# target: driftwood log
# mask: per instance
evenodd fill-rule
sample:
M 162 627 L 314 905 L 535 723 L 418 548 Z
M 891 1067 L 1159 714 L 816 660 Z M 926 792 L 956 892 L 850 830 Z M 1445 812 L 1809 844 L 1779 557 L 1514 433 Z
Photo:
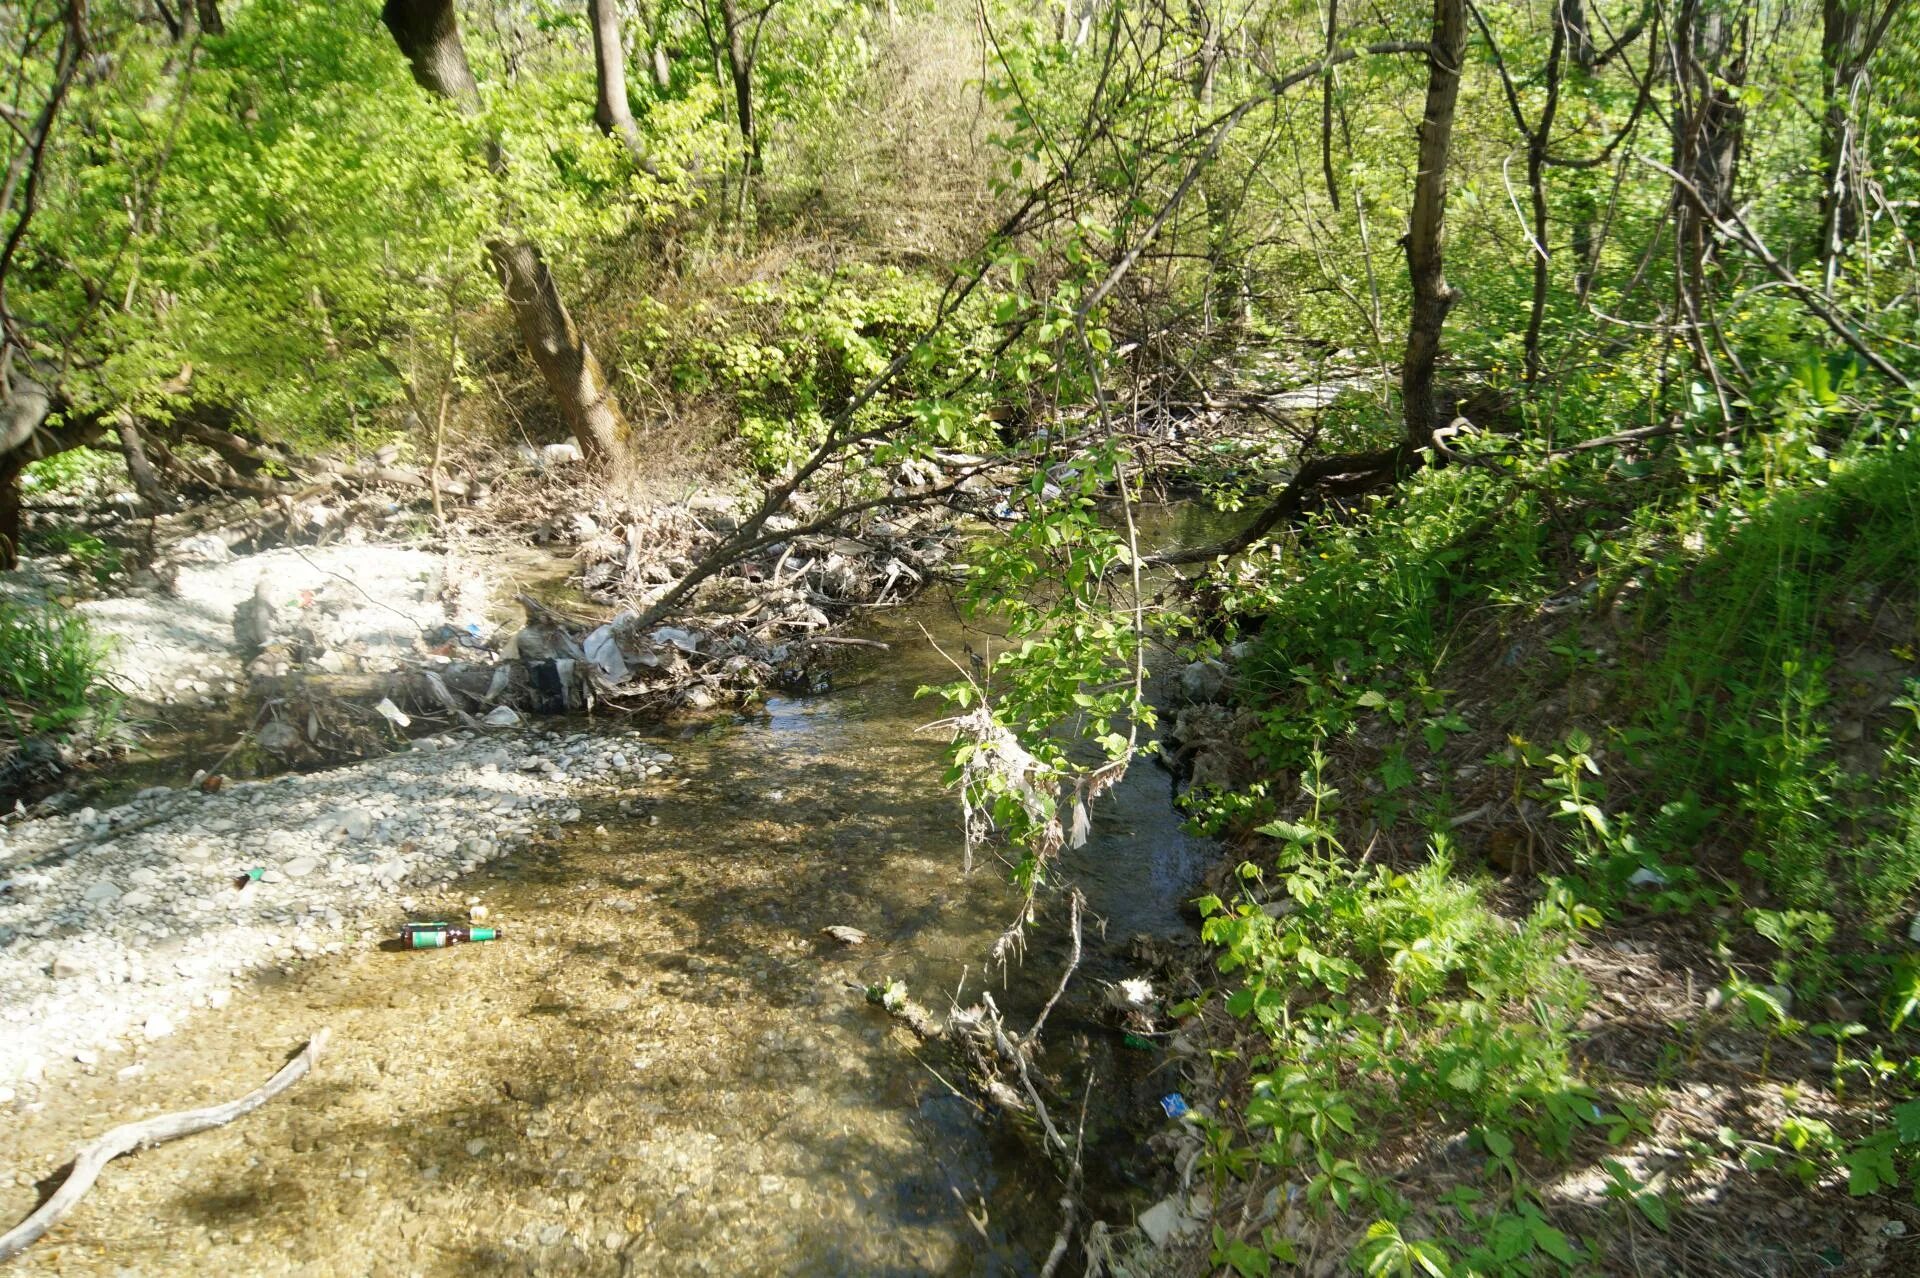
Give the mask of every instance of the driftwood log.
M 314 1034 L 303 1050 L 258 1089 L 224 1104 L 159 1116 L 121 1125 L 82 1147 L 75 1154 L 70 1173 L 52 1196 L 16 1227 L 0 1237 L 0 1262 L 8 1261 L 36 1241 L 76 1207 L 108 1163 L 120 1155 L 228 1124 L 265 1104 L 309 1073 L 328 1042 L 330 1030 L 323 1028 Z

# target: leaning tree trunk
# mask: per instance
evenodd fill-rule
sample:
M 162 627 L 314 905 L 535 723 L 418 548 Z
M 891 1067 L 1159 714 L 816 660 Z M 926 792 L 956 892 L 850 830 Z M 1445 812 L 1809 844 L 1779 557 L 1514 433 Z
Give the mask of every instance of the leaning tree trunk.
M 124 409 L 115 416 L 114 427 L 120 443 L 123 457 L 136 490 L 152 512 L 159 513 L 174 510 L 175 503 L 148 456 L 142 434 L 131 412 Z
M 595 121 L 605 134 L 622 142 L 637 166 L 650 173 L 655 171 L 655 166 L 647 151 L 627 98 L 624 44 L 621 24 L 615 0 L 589 0 L 596 73 L 596 94 Z
M 499 239 L 487 244 L 524 342 L 588 461 L 603 465 L 623 459 L 627 429 L 624 418 L 597 359 L 575 325 L 538 246 L 530 241 Z M 476 114 L 481 110 L 480 94 L 460 37 L 452 0 L 386 0 L 381 16 L 422 87 L 453 102 L 463 113 Z M 496 148 L 490 159 L 496 168 L 505 163 Z
M 1428 446 L 1437 423 L 1434 389 L 1435 371 L 1445 319 L 1458 295 L 1445 278 L 1443 249 L 1448 155 L 1456 110 L 1466 33 L 1466 0 L 1435 0 L 1425 108 L 1419 131 L 1417 170 L 1409 229 L 1404 243 L 1413 295 L 1401 379 L 1406 447 L 1417 450 Z

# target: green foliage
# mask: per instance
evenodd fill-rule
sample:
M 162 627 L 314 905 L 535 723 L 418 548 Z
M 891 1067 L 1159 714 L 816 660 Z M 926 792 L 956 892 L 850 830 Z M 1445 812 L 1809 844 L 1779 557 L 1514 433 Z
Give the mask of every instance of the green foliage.
M 118 712 L 123 699 L 105 680 L 106 643 L 94 635 L 83 614 L 53 604 L 31 606 L 0 598 L 0 725 L 14 741 L 40 734 L 70 736 L 83 731 L 97 736 L 106 730 Z
M 828 421 L 848 408 L 858 394 L 929 326 L 941 297 L 937 284 L 898 268 L 854 265 L 831 275 L 798 268 L 777 282 L 747 284 L 681 313 L 658 302 L 645 302 L 622 347 L 622 361 L 683 398 L 719 397 L 730 404 L 752 463 L 763 472 L 780 473 L 802 461 L 824 438 Z M 925 428 L 913 433 L 928 444 L 964 449 L 985 443 L 984 390 L 949 392 L 965 370 L 974 366 L 992 340 L 980 305 L 958 316 L 904 375 L 858 410 L 853 425 L 859 430 L 880 432 L 906 418 Z M 907 440 L 882 445 L 872 463 L 902 460 L 914 450 Z

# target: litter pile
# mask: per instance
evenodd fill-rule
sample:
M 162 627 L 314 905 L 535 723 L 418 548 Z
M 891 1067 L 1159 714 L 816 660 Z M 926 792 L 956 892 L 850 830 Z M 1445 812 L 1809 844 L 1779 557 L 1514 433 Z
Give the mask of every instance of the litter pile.
M 794 533 L 730 563 L 683 596 L 670 624 L 641 626 L 640 616 L 739 524 L 739 515 L 725 498 L 707 497 L 679 506 L 630 507 L 607 503 L 550 520 L 542 531 L 549 540 L 577 544 L 581 586 L 589 598 L 622 608 L 607 621 L 521 595 L 528 622 L 511 634 L 441 629 L 426 664 L 379 689 L 406 712 L 449 715 L 467 725 L 512 726 L 524 715 L 558 714 L 611 703 L 625 709 L 706 708 L 768 685 L 799 693 L 824 692 L 830 683 L 831 649 L 861 642 L 828 633 L 855 610 L 902 603 L 946 568 L 952 518 L 945 510 L 927 510 L 867 523 L 858 536 Z M 799 526 L 794 517 L 774 517 L 766 526 L 775 535 Z

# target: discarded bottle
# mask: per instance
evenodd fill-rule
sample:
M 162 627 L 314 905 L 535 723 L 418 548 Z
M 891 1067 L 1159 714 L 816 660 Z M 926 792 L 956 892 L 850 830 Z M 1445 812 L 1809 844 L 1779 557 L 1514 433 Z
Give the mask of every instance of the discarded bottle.
M 260 881 L 265 873 L 264 867 L 255 867 L 247 870 L 236 877 L 234 883 L 236 890 L 244 889 L 254 882 Z
M 436 922 L 432 923 L 408 923 L 401 929 L 400 941 L 411 949 L 440 948 L 456 944 L 492 941 L 498 938 L 499 930 L 495 928 L 465 927 Z

